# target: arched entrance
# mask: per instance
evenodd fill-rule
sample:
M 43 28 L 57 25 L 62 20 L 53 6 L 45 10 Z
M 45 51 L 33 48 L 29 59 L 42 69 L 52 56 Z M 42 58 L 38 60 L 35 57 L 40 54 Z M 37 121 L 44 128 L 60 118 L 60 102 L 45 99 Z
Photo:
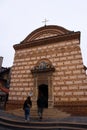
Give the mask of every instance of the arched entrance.
M 47 108 L 52 108 L 53 106 L 53 90 L 52 81 L 53 73 L 55 70 L 55 69 L 51 62 L 47 59 L 41 59 L 41 60 L 37 62 L 36 66 L 33 67 L 31 71 L 33 75 L 34 79 L 34 83 L 33 96 L 33 107 L 36 107 L 37 106 L 36 101 L 37 103 L 37 99 L 40 93 L 42 93 L 46 99 L 47 102 L 46 107 Z
M 42 94 L 44 96 L 46 103 L 45 104 L 45 108 L 48 108 L 48 85 L 42 84 L 38 86 L 38 96 Z

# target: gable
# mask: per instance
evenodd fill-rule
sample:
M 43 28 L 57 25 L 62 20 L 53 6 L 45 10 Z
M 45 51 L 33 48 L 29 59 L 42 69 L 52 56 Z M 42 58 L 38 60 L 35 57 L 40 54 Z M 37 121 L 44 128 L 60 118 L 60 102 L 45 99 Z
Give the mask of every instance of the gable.
M 20 43 L 13 46 L 15 50 L 20 49 L 22 49 L 30 47 L 43 45 L 50 44 L 56 42 L 64 41 L 74 39 L 79 39 L 80 41 L 80 32 L 78 32 L 70 31 L 62 27 L 53 25 L 48 25 L 50 26 L 45 26 L 37 29 L 32 32 L 21 42 Z
M 67 34 L 71 32 L 71 31 L 68 30 L 64 28 L 59 26 L 49 25 L 50 26 L 45 26 L 37 29 L 30 33 L 23 41 L 23 42 L 27 42 L 35 40 L 42 39 L 55 36 Z

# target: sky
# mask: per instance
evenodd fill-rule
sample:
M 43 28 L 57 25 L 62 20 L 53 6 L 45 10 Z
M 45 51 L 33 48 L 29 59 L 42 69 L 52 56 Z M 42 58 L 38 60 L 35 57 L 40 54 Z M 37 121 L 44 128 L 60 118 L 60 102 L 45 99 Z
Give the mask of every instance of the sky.
M 46 18 L 48 20 L 47 25 L 56 25 L 61 26 L 71 31 L 80 31 L 81 33 L 81 37 L 80 46 L 82 55 L 83 65 L 87 66 L 87 0 L 0 0 L 0 56 L 4 57 L 3 58 L 3 62 L 2 66 L 5 67 L 11 67 L 13 64 L 15 51 L 14 50 L 13 45 L 20 43 L 23 40 L 33 31 L 36 29 L 41 27 L 45 25 L 44 24 L 42 21 Z

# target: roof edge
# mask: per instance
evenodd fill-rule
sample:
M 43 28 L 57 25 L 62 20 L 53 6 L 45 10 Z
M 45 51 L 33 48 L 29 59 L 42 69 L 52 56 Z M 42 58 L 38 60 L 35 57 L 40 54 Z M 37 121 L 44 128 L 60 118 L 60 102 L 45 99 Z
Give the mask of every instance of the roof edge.
M 31 47 L 38 46 L 42 45 L 51 44 L 55 42 L 59 42 L 69 40 L 76 39 L 80 40 L 80 31 L 76 32 L 70 32 L 72 33 L 62 35 L 50 37 L 46 38 L 33 41 L 27 42 L 25 44 L 19 43 L 21 44 L 17 44 L 13 46 L 15 50 L 17 50 Z

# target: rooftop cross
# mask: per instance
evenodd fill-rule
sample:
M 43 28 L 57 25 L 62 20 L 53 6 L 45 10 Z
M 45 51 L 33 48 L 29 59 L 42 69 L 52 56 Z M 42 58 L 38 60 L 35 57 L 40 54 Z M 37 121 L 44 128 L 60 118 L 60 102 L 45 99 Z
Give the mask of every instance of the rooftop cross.
M 46 25 L 46 24 L 48 21 L 45 17 L 44 21 L 41 21 L 45 23 L 45 27 Z

